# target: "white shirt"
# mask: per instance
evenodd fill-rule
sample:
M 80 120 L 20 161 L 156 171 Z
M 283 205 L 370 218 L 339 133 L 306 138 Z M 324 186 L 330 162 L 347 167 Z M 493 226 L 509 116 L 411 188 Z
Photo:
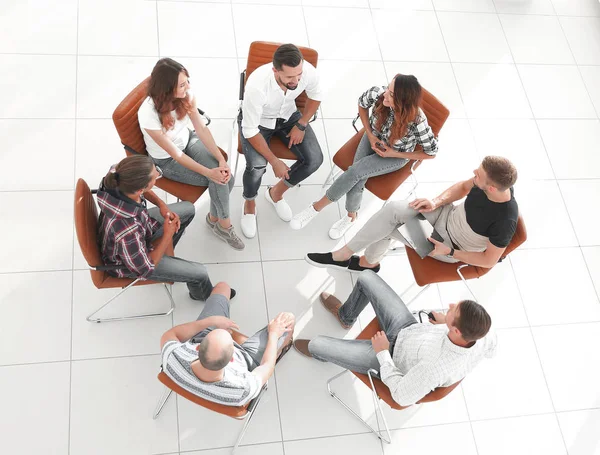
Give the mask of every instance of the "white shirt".
M 188 125 L 190 120 L 187 114 L 181 120 L 177 119 L 175 110 L 170 112 L 175 121 L 173 126 L 170 130 L 165 130 L 161 123 L 153 101 L 149 96 L 142 103 L 138 111 L 138 119 L 145 143 L 148 154 L 155 159 L 163 159 L 172 157 L 163 148 L 159 146 L 145 130 L 149 130 L 164 131 L 166 135 L 175 145 L 179 149 L 183 151 L 187 146 L 189 139 L 189 132 Z M 192 100 L 194 95 L 188 91 L 188 94 Z
M 275 79 L 272 62 L 257 68 L 249 77 L 246 83 L 243 104 L 242 132 L 245 138 L 250 138 L 259 133 L 258 125 L 274 130 L 278 118 L 288 120 L 293 113 L 297 111 L 295 100 L 304 90 L 311 100 L 322 101 L 322 95 L 317 70 L 308 62 L 303 60 L 303 70 L 297 89 L 283 91 Z
M 392 396 L 397 403 L 403 406 L 407 406 L 415 403 L 436 388 L 450 386 L 463 378 L 485 357 L 489 358 L 494 356 L 497 342 L 495 334 L 489 333 L 469 348 L 460 347 L 451 342 L 448 336 L 448 329 L 446 325 L 436 325 L 424 323 L 416 323 L 400 331 L 394 347 L 393 360 L 388 350 L 381 351 L 377 355 L 380 365 L 380 375 L 383 382 L 390 389 Z

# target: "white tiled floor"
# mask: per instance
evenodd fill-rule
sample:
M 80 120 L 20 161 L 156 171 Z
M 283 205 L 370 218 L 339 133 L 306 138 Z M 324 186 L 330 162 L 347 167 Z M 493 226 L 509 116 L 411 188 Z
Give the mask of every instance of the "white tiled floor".
M 208 412 L 180 399 L 170 401 L 157 421 L 150 417 L 163 387 L 157 380 L 160 335 L 169 327 L 195 318 L 202 305 L 189 299 L 184 285 L 173 286 L 177 308 L 172 317 L 92 326 L 84 317 L 116 291 L 97 291 L 91 281 L 72 229 L 73 188 L 78 177 L 95 186 L 110 164 L 125 156 L 111 120 L 112 111 L 129 90 L 149 74 L 157 57 L 172 56 L 187 66 L 200 103 L 213 119 L 211 128 L 219 144 L 226 149 L 236 113 L 238 72 L 244 66 L 248 45 L 255 40 L 290 41 L 318 49 L 322 84 L 327 96 L 314 127 L 327 159 L 322 169 L 287 197 L 296 212 L 318 197 L 335 151 L 351 136 L 357 96 L 371 85 L 384 84 L 397 72 L 412 73 L 452 111 L 440 137 L 440 156 L 419 169 L 419 195 L 432 196 L 457 179 L 466 178 L 485 154 L 504 154 L 516 163 L 521 175 L 515 192 L 530 235 L 525 245 L 471 286 L 492 315 L 500 343 L 497 357 L 482 364 L 446 399 L 399 412 L 386 409 L 394 444 L 385 447 L 327 395 L 324 381 L 340 369 L 291 354 L 281 363 L 240 450 L 240 455 L 373 454 L 600 455 L 600 363 L 597 348 L 600 342 L 600 242 L 596 236 L 600 195 L 600 2 L 593 0 L 66 0 L 59 2 L 7 0 L 0 9 L 0 128 L 4 141 L 0 154 L 0 237 L 5 239 L 0 265 L 0 398 L 3 408 L 0 424 L 2 454 L 226 455 L 241 423 Z M 301 259 L 307 251 L 329 250 L 342 243 L 329 240 L 327 226 L 343 212 L 343 200 L 329 208 L 304 231 L 290 231 L 259 198 L 259 233 L 240 254 L 215 241 L 202 222 L 207 205 L 206 196 L 197 203 L 198 218 L 177 248 L 181 256 L 206 263 L 213 280 L 228 280 L 239 292 L 231 314 L 245 332 L 255 332 L 280 310 L 292 310 L 298 317 L 298 335 L 355 336 L 372 315 L 368 310 L 353 330 L 345 333 L 315 300 L 325 288 L 344 297 L 351 291 L 353 276 L 312 268 Z M 162 307 L 167 303 L 159 286 L 130 290 L 105 315 Z M 414 303 L 415 308 L 441 307 L 468 295 L 460 282 L 433 286 Z M 413 280 L 405 255 L 386 257 L 381 274 L 399 293 Z M 349 379 L 337 386 L 365 418 L 374 419 L 367 388 Z M 241 172 L 232 195 L 232 220 L 239 227 Z M 367 193 L 359 225 L 382 204 Z

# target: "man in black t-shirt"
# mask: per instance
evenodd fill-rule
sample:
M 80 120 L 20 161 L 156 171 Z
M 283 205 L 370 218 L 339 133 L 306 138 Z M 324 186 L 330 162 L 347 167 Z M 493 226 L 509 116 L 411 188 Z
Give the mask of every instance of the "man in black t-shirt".
M 433 225 L 444 241 L 429 239 L 436 246 L 429 256 L 444 262 L 461 262 L 490 269 L 497 263 L 515 233 L 518 219 L 518 206 L 514 196 L 513 186 L 517 179 L 517 171 L 513 164 L 505 158 L 496 156 L 487 156 L 478 168 L 473 171 L 475 177 L 455 184 L 432 200 L 421 198 L 411 202 L 401 201 L 388 203 L 366 223 L 346 246 L 332 253 L 308 253 L 305 260 L 319 267 L 348 268 L 353 271 L 372 270 L 377 272 L 381 261 L 389 249 L 391 242 L 395 240 L 406 242 L 396 229 L 409 219 L 421 214 Z M 365 248 L 364 256 L 358 257 L 353 254 Z M 454 202 L 466 197 L 465 202 L 455 206 Z

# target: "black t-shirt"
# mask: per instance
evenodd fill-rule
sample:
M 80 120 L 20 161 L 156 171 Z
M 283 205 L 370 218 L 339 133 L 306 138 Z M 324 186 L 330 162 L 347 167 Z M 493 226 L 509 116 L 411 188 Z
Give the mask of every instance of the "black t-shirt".
M 489 238 L 490 242 L 497 247 L 504 248 L 509 244 L 516 230 L 518 218 L 518 206 L 514 196 L 514 189 L 510 188 L 511 197 L 510 201 L 499 203 L 489 200 L 485 192 L 476 186 L 473 186 L 465 201 L 465 209 L 467 221 L 472 230 L 478 234 Z

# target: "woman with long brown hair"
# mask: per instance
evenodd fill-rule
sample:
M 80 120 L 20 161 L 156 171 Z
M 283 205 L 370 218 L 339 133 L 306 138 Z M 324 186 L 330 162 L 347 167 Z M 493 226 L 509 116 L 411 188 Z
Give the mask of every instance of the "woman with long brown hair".
M 214 234 L 234 249 L 239 250 L 244 249 L 244 244 L 235 232 L 230 220 L 229 207 L 229 197 L 234 181 L 231 171 L 223 155 L 217 146 L 210 131 L 205 125 L 197 109 L 196 98 L 190 90 L 189 73 L 181 64 L 169 58 L 163 58 L 157 62 L 151 74 L 147 97 L 141 105 L 137 115 L 145 142 L 147 151 L 154 163 L 162 169 L 165 177 L 175 181 L 197 186 L 208 186 L 211 201 L 210 210 L 206 217 L 206 222 Z M 190 120 L 195 130 L 187 128 Z
M 360 142 L 352 165 L 335 181 L 322 198 L 294 217 L 290 223 L 292 229 L 300 229 L 307 225 L 322 209 L 346 195 L 346 209 L 348 214 L 334 224 L 329 231 L 329 236 L 333 239 L 340 239 L 355 221 L 362 199 L 362 195 L 366 181 L 370 177 L 387 174 L 403 167 L 410 160 L 433 159 L 438 150 L 437 142 L 423 112 L 419 107 L 422 90 L 416 76 L 397 74 L 387 87 L 375 86 L 365 92 L 359 99 L 358 106 L 360 118 L 365 129 L 365 133 Z M 416 145 L 421 145 L 423 151 L 415 151 Z M 369 109 L 374 106 L 372 113 L 369 117 Z

